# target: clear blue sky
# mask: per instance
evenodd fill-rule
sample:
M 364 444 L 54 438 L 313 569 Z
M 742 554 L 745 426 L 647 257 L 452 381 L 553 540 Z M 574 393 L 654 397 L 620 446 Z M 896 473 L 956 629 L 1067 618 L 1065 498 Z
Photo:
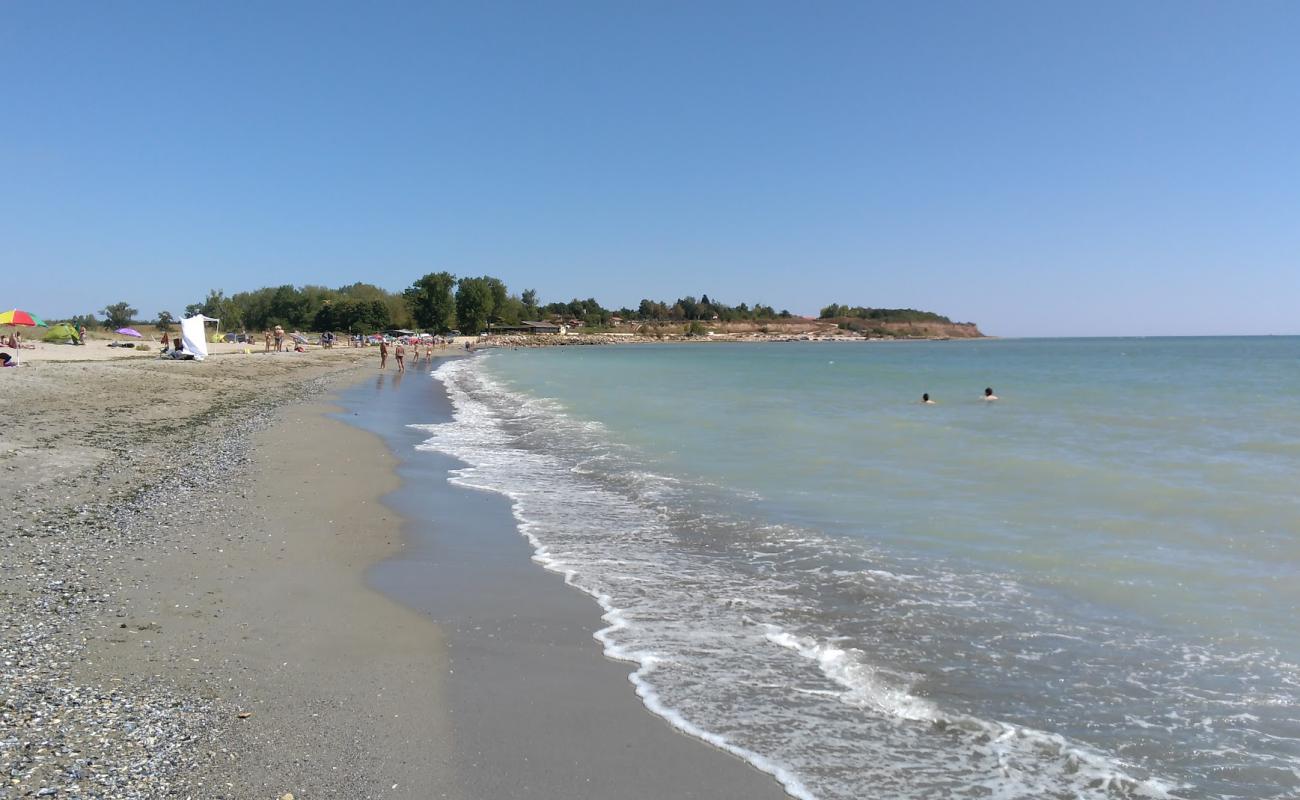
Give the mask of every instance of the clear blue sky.
M 535 287 L 544 301 L 594 296 L 608 307 L 693 294 L 813 312 L 828 303 L 918 307 L 981 323 L 987 333 L 1014 335 L 1300 333 L 1300 2 L 987 3 L 589 2 L 336 3 L 332 2 L 11 2 L 0 4 L 0 250 L 0 304 L 57 318 L 125 299 L 147 316 L 201 299 L 210 287 L 232 292 L 274 284 L 371 282 L 396 290 L 431 270 L 500 276 L 514 291 Z

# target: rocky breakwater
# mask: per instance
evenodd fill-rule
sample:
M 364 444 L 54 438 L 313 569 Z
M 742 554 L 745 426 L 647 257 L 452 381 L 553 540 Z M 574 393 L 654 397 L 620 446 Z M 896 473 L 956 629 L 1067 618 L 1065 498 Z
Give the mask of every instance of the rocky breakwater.
M 507 348 L 623 344 L 632 343 L 654 343 L 671 337 L 660 338 L 635 334 L 594 333 L 582 334 L 493 335 L 475 346 Z M 679 336 L 670 338 L 680 340 L 686 338 Z
M 614 333 L 515 335 L 494 335 L 475 344 L 476 348 L 512 348 L 628 344 L 681 343 L 711 343 L 838 342 L 856 342 L 888 340 L 979 338 L 983 337 L 974 326 L 958 325 L 936 327 L 914 326 L 900 326 L 895 329 L 863 331 L 837 328 L 829 324 L 806 329 L 794 327 L 777 327 L 772 330 L 731 329 L 711 330 L 704 334 L 692 335 L 681 333 L 659 333 L 655 335 Z

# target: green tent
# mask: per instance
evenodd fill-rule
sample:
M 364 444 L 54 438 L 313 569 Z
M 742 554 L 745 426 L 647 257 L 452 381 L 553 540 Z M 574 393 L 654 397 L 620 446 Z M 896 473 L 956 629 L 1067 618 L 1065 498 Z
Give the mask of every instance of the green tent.
M 76 329 L 69 324 L 63 323 L 51 326 L 42 338 L 44 342 L 51 343 L 74 344 L 79 343 L 79 339 Z

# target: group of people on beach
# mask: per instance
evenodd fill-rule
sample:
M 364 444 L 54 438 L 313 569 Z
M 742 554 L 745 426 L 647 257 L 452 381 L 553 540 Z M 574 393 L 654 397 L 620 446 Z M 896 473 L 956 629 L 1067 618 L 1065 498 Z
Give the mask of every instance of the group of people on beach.
M 23 344 L 21 332 L 14 330 L 6 337 L 0 336 L 0 346 L 16 351 L 23 349 L 35 349 L 36 344 Z M 7 353 L 0 353 L 0 367 L 17 367 L 20 363 L 16 357 Z M 85 345 L 86 328 L 83 324 L 73 333 L 73 345 Z
M 999 400 L 998 396 L 996 395 L 991 387 L 987 387 L 984 391 L 983 395 L 980 399 L 985 402 L 991 402 Z M 923 393 L 921 403 L 927 405 L 934 405 L 938 403 L 930 397 L 929 393 Z
M 391 349 L 397 365 L 397 372 L 404 372 L 407 343 L 405 339 L 399 338 L 394 340 Z M 390 351 L 390 345 L 387 339 L 381 339 L 379 343 L 380 369 L 385 369 Z M 431 359 L 433 355 L 434 340 L 425 340 L 425 359 Z M 410 344 L 413 356 L 418 358 L 420 353 L 420 340 L 412 340 Z
M 281 325 L 276 325 L 273 329 L 265 331 L 263 336 L 265 349 L 264 352 L 271 352 L 273 345 L 276 352 L 282 352 L 284 348 L 285 331 Z

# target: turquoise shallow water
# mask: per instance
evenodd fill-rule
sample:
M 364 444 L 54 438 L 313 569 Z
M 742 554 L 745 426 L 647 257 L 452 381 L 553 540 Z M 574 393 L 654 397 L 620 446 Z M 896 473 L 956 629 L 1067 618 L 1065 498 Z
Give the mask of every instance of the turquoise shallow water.
M 600 634 L 609 653 L 639 663 L 634 680 L 652 710 L 779 775 L 794 794 L 812 797 L 1086 796 L 1285 797 L 1300 791 L 1300 500 L 1300 338 L 1280 337 L 668 346 L 501 351 L 439 369 L 458 411 L 455 424 L 431 427 L 427 447 L 452 453 L 470 464 L 457 481 L 509 494 L 541 561 L 602 602 L 612 626 Z M 997 404 L 978 400 L 985 385 L 998 391 Z

